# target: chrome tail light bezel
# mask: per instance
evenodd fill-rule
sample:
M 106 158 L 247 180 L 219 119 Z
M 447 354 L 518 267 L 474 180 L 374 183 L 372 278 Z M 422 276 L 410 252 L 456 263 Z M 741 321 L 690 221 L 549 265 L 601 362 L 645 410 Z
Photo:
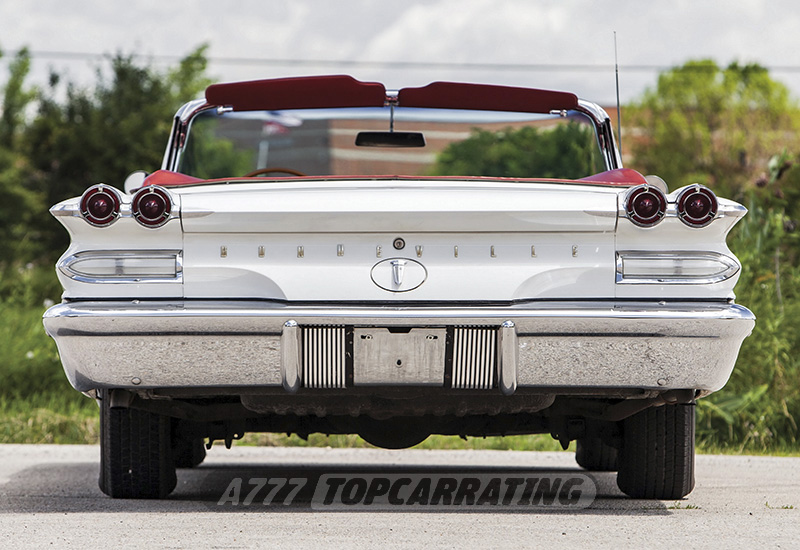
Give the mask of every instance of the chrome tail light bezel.
M 174 202 L 170 193 L 162 187 L 158 186 L 146 186 L 135 192 L 132 198 L 131 207 L 131 211 L 132 215 L 141 226 L 154 229 L 162 226 L 171 218 Z M 160 212 L 156 215 L 150 215 L 143 211 L 143 202 L 149 199 L 162 203 L 159 207 Z
M 716 218 L 719 208 L 719 202 L 714 192 L 709 188 L 699 184 L 694 184 L 683 189 L 679 193 L 676 199 L 676 209 L 678 217 L 685 225 L 695 228 L 701 228 L 707 226 Z M 700 216 L 692 215 L 689 211 L 689 206 L 695 197 L 702 197 L 708 201 L 708 209 Z
M 97 184 L 88 188 L 81 196 L 79 206 L 79 211 L 82 218 L 91 225 L 97 227 L 106 227 L 111 225 L 119 219 L 122 205 L 122 196 L 120 192 L 114 188 L 105 184 Z M 107 196 L 111 204 L 111 210 L 106 216 L 99 216 L 92 212 L 92 208 L 90 201 L 99 196 Z
M 637 226 L 646 228 L 653 227 L 662 221 L 667 214 L 668 203 L 666 195 L 657 187 L 647 184 L 642 184 L 629 189 L 625 195 L 623 204 L 626 217 Z M 637 207 L 640 203 L 636 202 L 644 198 L 651 198 L 654 202 L 655 209 L 653 213 L 649 215 L 640 211 Z

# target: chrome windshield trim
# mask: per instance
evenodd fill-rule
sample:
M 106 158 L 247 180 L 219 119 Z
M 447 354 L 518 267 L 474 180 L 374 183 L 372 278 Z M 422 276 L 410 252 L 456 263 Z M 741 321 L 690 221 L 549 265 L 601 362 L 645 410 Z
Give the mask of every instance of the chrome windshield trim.
M 609 116 L 603 108 L 592 102 L 580 99 L 579 98 L 578 103 L 577 111 L 589 116 L 594 124 L 598 144 L 603 154 L 607 170 L 619 169 L 623 167 L 622 159 L 616 144 L 613 130 Z
M 118 250 L 84 251 L 66 256 L 59 261 L 57 265 L 58 270 L 70 279 L 80 282 L 94 284 L 167 283 L 183 283 L 183 262 L 181 250 L 157 250 Z M 92 276 L 73 268 L 76 263 L 90 259 L 101 259 L 121 260 L 127 258 L 146 259 L 169 259 L 175 261 L 175 274 L 171 277 L 163 275 L 144 275 L 130 276 L 126 275 L 114 276 Z
M 721 282 L 731 278 L 739 272 L 741 266 L 734 258 L 720 253 L 709 251 L 700 252 L 696 251 L 616 251 L 616 284 L 712 284 Z M 711 275 L 676 277 L 624 275 L 624 259 L 641 260 L 707 260 L 720 263 L 726 268 L 718 273 Z
M 184 152 L 185 140 L 194 119 L 200 113 L 213 109 L 228 110 L 208 103 L 204 100 L 200 99 L 186 103 L 177 111 L 173 120 L 173 126 L 160 169 L 177 171 Z M 578 98 L 578 104 L 575 111 L 585 115 L 593 122 L 598 145 L 603 155 L 607 171 L 623 167 L 621 156 L 617 148 L 610 119 L 606 111 L 595 103 Z M 397 92 L 391 90 L 386 92 L 386 106 L 391 105 L 396 102 Z

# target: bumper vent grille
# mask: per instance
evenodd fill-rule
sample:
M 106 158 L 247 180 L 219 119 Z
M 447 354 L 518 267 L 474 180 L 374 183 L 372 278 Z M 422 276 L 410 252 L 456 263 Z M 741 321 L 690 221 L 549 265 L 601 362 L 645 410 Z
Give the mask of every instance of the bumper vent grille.
M 494 328 L 467 328 L 455 327 L 453 337 L 452 380 L 452 388 L 461 389 L 490 389 L 495 386 L 496 381 L 497 349 L 497 334 Z
M 345 349 L 345 327 L 303 327 L 302 332 L 302 379 L 304 387 L 325 389 L 332 388 L 344 388 L 346 384 Z

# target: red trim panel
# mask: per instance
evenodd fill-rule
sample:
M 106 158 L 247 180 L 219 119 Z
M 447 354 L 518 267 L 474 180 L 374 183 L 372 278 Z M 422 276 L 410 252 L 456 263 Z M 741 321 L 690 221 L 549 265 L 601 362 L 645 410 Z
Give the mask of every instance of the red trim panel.
M 622 185 L 633 186 L 648 183 L 642 174 L 635 170 L 627 168 L 622 168 L 604 172 L 576 180 L 581 182 L 585 181 L 613 185 Z
M 141 186 L 144 187 L 152 185 L 165 186 L 188 185 L 202 183 L 207 180 L 205 180 L 177 172 L 165 170 L 157 170 L 146 178 Z
M 214 84 L 206 88 L 206 100 L 210 105 L 229 106 L 237 111 L 359 107 L 379 107 L 385 105 L 386 91 L 383 84 L 372 82 L 361 82 L 348 75 L 333 75 L 274 79 Z M 488 110 L 537 113 L 574 109 L 579 105 L 577 95 L 566 92 L 503 86 L 449 82 L 435 82 L 423 87 L 400 89 L 398 96 L 398 105 L 406 107 L 441 108 L 472 110 Z
M 383 84 L 362 82 L 346 75 L 316 76 L 214 84 L 205 89 L 206 99 L 210 105 L 230 106 L 236 111 L 261 110 L 274 110 L 312 108 L 379 107 L 385 104 L 386 92 Z
M 409 107 L 440 108 L 475 110 L 487 110 L 538 113 L 547 114 L 554 110 L 560 111 L 574 109 L 579 105 L 577 95 L 565 92 L 491 85 L 445 82 L 435 82 L 420 88 L 405 88 L 399 91 L 398 102 L 400 106 Z

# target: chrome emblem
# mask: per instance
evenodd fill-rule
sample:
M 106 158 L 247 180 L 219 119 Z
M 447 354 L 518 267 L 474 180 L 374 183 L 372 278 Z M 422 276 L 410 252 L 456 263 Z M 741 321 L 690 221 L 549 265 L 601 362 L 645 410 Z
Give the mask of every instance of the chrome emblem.
M 402 284 L 405 268 L 407 261 L 405 260 L 398 259 L 394 260 L 392 259 L 390 263 L 392 267 L 393 282 L 396 287 L 400 287 Z
M 371 277 L 373 281 L 378 287 L 391 292 L 406 292 L 418 288 L 427 279 L 427 272 L 424 266 L 420 263 L 416 261 L 404 258 L 391 258 L 382 261 L 374 265 L 371 271 Z

